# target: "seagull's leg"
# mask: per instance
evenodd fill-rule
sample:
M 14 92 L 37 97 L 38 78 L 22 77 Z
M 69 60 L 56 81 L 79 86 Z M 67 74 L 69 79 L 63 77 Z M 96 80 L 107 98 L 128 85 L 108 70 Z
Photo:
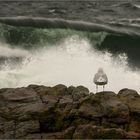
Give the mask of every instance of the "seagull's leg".
M 104 92 L 105 85 L 103 85 L 103 90 Z
M 98 85 L 96 85 L 96 94 L 98 91 Z

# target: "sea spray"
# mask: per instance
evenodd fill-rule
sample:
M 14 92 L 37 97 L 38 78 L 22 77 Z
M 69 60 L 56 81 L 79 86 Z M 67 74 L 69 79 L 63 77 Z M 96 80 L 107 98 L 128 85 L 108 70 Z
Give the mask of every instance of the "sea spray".
M 106 51 L 102 52 L 95 49 L 90 43 L 87 39 L 82 39 L 78 36 L 74 36 L 66 38 L 57 45 L 51 46 L 43 46 L 33 51 L 28 52 L 29 55 L 26 55 L 21 67 L 13 69 L 8 68 L 0 70 L 0 88 L 7 87 L 17 87 L 26 86 L 30 84 L 39 84 L 48 86 L 52 86 L 58 84 L 64 84 L 68 86 L 72 85 L 76 86 L 81 85 L 88 87 L 91 91 L 95 92 L 95 86 L 93 83 L 93 77 L 99 67 L 103 67 L 105 72 L 106 72 L 109 79 L 109 82 L 105 89 L 106 90 L 111 90 L 117 92 L 123 88 L 131 88 L 135 89 L 139 91 L 140 90 L 139 86 L 140 80 L 139 72 L 135 71 L 131 71 L 127 64 L 127 56 L 124 54 L 120 54 L 114 57 L 112 54 Z M 23 51 L 25 50 L 20 50 Z

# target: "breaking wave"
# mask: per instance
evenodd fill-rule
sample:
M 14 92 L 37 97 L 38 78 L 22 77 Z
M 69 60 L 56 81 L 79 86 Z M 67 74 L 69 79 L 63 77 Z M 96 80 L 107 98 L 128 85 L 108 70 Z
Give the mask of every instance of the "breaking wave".
M 22 63 L 20 62 L 19 68 L 17 63 L 15 68 L 8 67 L 9 62 L 3 64 L 3 66 L 0 71 L 0 88 L 7 87 L 17 87 L 26 86 L 30 84 L 39 84 L 43 85 L 52 86 L 58 84 L 64 84 L 68 86 L 72 85 L 76 86 L 81 85 L 88 87 L 91 91 L 95 92 L 95 86 L 93 83 L 93 77 L 99 67 L 103 67 L 108 76 L 109 82 L 105 89 L 108 90 L 112 90 L 117 92 L 123 88 L 131 88 L 135 89 L 139 91 L 140 76 L 138 71 L 133 71 L 129 68 L 127 58 L 128 60 L 126 53 L 121 53 L 114 55 L 106 50 L 107 51 L 99 51 L 97 47 L 96 47 L 99 38 L 94 33 L 94 38 L 97 42 L 91 42 L 88 37 L 86 37 L 80 34 L 74 35 L 72 34 L 73 32 L 65 37 L 61 38 L 61 41 L 57 41 L 57 43 L 47 43 L 41 44 L 38 48 L 36 47 L 31 49 L 27 49 L 27 45 L 25 48 L 20 46 L 20 47 L 16 46 L 11 43 L 10 45 L 5 47 L 6 42 L 0 45 L 8 54 L 12 54 L 12 56 L 17 56 L 17 54 L 23 57 Z M 22 44 L 21 42 L 18 44 Z
M 92 47 L 97 49 L 101 51 L 107 51 L 113 54 L 113 55 L 117 55 L 121 53 L 126 53 L 128 57 L 128 61 L 130 66 L 134 68 L 140 67 L 140 62 L 139 64 L 140 58 L 139 52 L 140 50 L 140 36 L 135 36 L 137 35 L 132 32 L 128 32 L 126 29 L 121 32 L 130 33 L 130 35 L 113 33 L 102 31 L 102 30 L 98 32 L 80 31 L 68 29 L 59 29 L 61 28 L 55 29 L 51 28 L 47 28 L 41 29 L 43 28 L 23 27 L 11 26 L 3 24 L 0 24 L 0 30 L 1 30 L 0 34 L 0 38 L 1 42 L 7 43 L 12 48 L 22 48 L 26 50 L 32 50 L 40 48 L 43 46 L 47 47 L 49 46 L 50 47 L 54 45 L 57 45 L 61 43 L 61 40 L 63 40 L 74 35 L 78 35 L 81 39 L 88 39 L 90 42 Z M 126 26 L 124 21 L 123 20 L 123 24 L 122 21 L 117 23 L 110 23 L 113 27 L 114 25 L 118 26 L 118 30 L 121 30 L 122 26 Z M 133 27 L 133 31 L 138 33 L 139 29 L 138 27 Z
M 95 92 L 95 86 L 93 83 L 93 77 L 99 67 L 103 67 L 108 76 L 109 82 L 107 86 L 106 85 L 106 90 L 112 90 L 117 92 L 123 88 L 132 88 L 140 91 L 139 85 L 140 81 L 139 71 L 140 65 L 139 63 L 140 59 L 139 53 L 140 49 L 139 50 L 140 39 L 138 35 L 139 34 L 138 29 L 136 35 L 134 30 L 132 32 L 125 29 L 118 32 L 122 34 L 115 33 L 119 31 L 107 27 L 107 30 L 100 30 L 100 27 L 98 27 L 99 32 L 81 31 L 68 29 L 52 28 L 43 28 L 23 27 L 11 26 L 4 24 L 0 24 L 0 88 L 9 87 L 17 87 L 26 86 L 30 84 L 41 84 L 51 86 L 58 84 L 64 84 L 68 86 L 72 85 L 76 86 L 81 85 L 88 87 L 91 91 Z M 125 22 L 117 24 L 115 23 L 120 29 L 125 25 Z M 110 23 L 110 25 L 114 26 L 114 23 Z M 94 25 L 95 29 L 99 25 Z M 106 28 L 106 26 L 101 26 L 101 28 Z M 137 26 L 132 28 L 138 28 Z M 69 26 L 71 25 L 67 23 Z

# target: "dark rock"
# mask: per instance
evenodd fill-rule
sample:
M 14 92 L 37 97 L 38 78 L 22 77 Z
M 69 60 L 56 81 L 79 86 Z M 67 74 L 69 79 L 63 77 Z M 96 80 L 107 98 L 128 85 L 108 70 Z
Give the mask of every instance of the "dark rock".
M 140 138 L 140 134 L 133 131 L 129 131 L 128 133 L 127 131 L 127 135 L 126 138 L 133 139 L 139 139 Z
M 68 139 L 72 138 L 73 134 L 75 130 L 75 127 L 69 127 L 69 128 L 61 132 L 49 133 L 42 133 L 30 134 L 24 138 L 28 139 Z
M 130 131 L 138 132 L 139 134 L 140 130 L 140 118 L 139 120 L 140 116 L 140 96 L 137 92 L 137 91 L 130 89 L 122 89 L 118 94 L 118 95 L 122 102 L 126 104 L 128 107 L 130 111 L 130 115 L 131 117 L 128 127 L 126 128 Z
M 118 94 L 121 98 L 127 98 L 132 99 L 139 96 L 139 93 L 138 95 L 137 91 L 130 89 L 125 88 L 125 89 L 120 90 Z
M 134 90 L 128 89 L 125 89 L 121 90 L 118 94 L 118 95 L 122 102 L 125 102 L 123 103 L 127 104 L 131 111 L 131 113 L 134 113 L 140 116 L 140 95 Z
M 35 91 L 31 89 L 27 88 L 18 88 L 16 89 L 5 89 L 5 90 L 3 89 L 0 91 L 1 95 L 0 93 L 1 98 L 2 98 L 7 101 L 12 102 L 18 102 L 18 101 L 23 103 L 26 102 L 24 103 L 36 101 L 38 98 L 38 97 Z
M 38 121 L 34 120 L 29 120 L 31 121 L 27 121 L 19 122 L 21 123 L 17 124 L 15 134 L 15 138 L 22 138 L 27 135 L 31 133 L 40 132 L 40 125 Z
M 64 85 L 60 84 L 61 85 L 57 85 L 53 87 L 53 91 L 54 89 L 56 91 L 56 95 L 60 96 L 64 96 L 64 95 L 68 94 L 67 89 L 68 88 Z
M 118 139 L 125 138 L 139 138 L 140 132 L 140 121 L 139 117 L 140 113 L 140 97 L 137 92 L 133 90 L 125 89 L 121 90 L 118 95 L 113 92 L 106 91 L 94 94 L 90 94 L 88 89 L 82 86 L 74 87 L 72 86 L 67 88 L 65 85 L 59 85 L 52 87 L 41 86 L 33 85 L 29 85 L 31 86 L 14 89 L 13 88 L 5 89 L 0 89 L 0 139 L 11 139 L 22 138 L 31 139 L 29 138 L 38 139 L 69 139 L 73 138 L 78 139 L 91 139 L 95 138 L 99 139 L 108 138 Z
M 129 120 L 129 110 L 127 106 L 123 103 L 121 101 L 117 96 L 115 93 L 111 92 L 102 92 L 94 95 L 89 96 L 80 106 L 79 110 L 79 115 L 84 117 L 85 118 L 89 118 L 95 120 L 93 119 L 99 118 L 106 117 L 109 122 L 113 122 L 117 124 L 124 123 L 128 122 Z
M 82 86 L 80 86 L 76 87 L 76 88 L 71 86 L 71 87 L 68 88 L 70 92 L 70 94 L 71 94 L 74 101 L 79 101 L 80 99 L 85 97 L 89 95 L 89 90 L 86 88 Z
M 74 139 L 89 139 L 87 138 L 96 139 L 112 139 L 116 138 L 117 139 L 121 139 L 126 137 L 125 134 L 125 133 L 122 129 L 118 129 L 112 128 L 106 129 L 101 127 L 89 125 L 81 125 L 77 127 L 73 136 Z

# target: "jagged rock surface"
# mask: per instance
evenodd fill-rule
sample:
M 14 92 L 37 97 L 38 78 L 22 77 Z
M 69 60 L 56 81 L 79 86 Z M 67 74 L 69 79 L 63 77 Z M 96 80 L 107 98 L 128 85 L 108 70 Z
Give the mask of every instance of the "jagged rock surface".
M 31 85 L 27 87 L 18 88 L 14 89 L 0 89 L 0 138 L 3 139 L 19 138 L 30 139 L 28 138 L 37 139 L 72 139 L 70 138 L 79 139 L 83 139 L 104 138 L 108 139 L 111 138 L 115 139 L 130 138 L 140 138 L 140 95 L 136 91 L 128 89 L 122 89 L 117 95 L 113 92 L 102 92 L 94 94 L 90 93 L 88 89 L 82 86 L 74 87 L 73 86 L 67 87 L 64 85 L 58 85 L 53 87 L 39 86 L 35 85 Z

